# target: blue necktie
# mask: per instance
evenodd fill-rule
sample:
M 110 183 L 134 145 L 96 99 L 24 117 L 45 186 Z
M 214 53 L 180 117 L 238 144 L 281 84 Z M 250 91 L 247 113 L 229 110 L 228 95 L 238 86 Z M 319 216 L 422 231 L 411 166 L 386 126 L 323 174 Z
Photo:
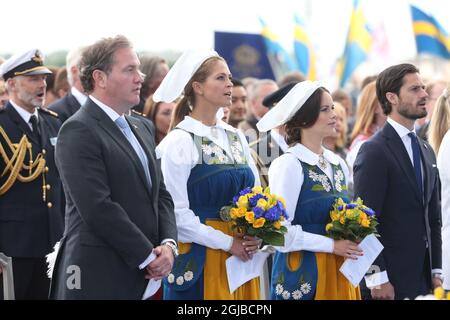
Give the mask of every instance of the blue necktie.
M 150 186 L 152 185 L 151 180 L 151 178 L 149 170 L 148 160 L 143 150 L 138 141 L 134 135 L 128 123 L 124 117 L 120 117 L 114 122 L 116 123 L 132 146 L 139 158 L 144 169 L 147 180 L 148 181 Z
M 420 155 L 420 149 L 417 137 L 414 132 L 411 132 L 407 135 L 410 137 L 411 141 L 411 145 L 413 153 L 413 159 L 414 169 L 418 186 L 421 193 L 423 195 L 422 178 L 421 166 Z

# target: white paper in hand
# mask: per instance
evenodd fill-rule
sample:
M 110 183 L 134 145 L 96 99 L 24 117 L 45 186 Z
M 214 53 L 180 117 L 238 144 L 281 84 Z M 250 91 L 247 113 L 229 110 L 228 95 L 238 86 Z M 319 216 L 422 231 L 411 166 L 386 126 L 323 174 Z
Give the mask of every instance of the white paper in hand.
M 148 299 L 156 293 L 161 286 L 161 280 L 156 280 L 150 279 L 147 286 L 142 298 L 142 300 L 146 300 Z M 149 263 L 156 259 L 156 255 L 152 252 L 149 258 Z
M 228 283 L 230 294 L 232 294 L 235 290 L 248 281 L 254 278 L 261 276 L 263 273 L 263 267 L 266 260 L 270 253 L 262 252 L 257 252 L 249 261 L 245 262 L 238 258 L 234 256 L 232 256 L 226 260 L 226 267 L 227 273 Z
M 358 286 L 364 276 L 383 249 L 384 247 L 376 237 L 375 235 L 371 234 L 363 239 L 359 246 L 363 251 L 364 255 L 362 256 L 358 256 L 358 260 L 346 259 L 340 268 L 340 272 L 351 282 L 354 287 Z

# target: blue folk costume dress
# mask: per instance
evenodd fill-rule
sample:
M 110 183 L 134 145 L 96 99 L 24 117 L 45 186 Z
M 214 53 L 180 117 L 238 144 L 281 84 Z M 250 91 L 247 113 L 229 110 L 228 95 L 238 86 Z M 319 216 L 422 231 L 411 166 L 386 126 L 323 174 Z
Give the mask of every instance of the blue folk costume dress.
M 286 154 L 277 159 L 269 172 L 271 191 L 286 199 L 292 226 L 301 226 L 304 240 L 301 246 L 304 250 L 288 252 L 276 252 L 274 257 L 271 282 L 271 299 L 284 300 L 290 299 L 299 300 L 329 300 L 333 299 L 344 300 L 360 299 L 359 288 L 354 288 L 348 280 L 340 273 L 339 269 L 344 261 L 343 257 L 332 254 L 332 246 L 325 250 L 318 249 L 319 244 L 307 244 L 307 232 L 326 245 L 330 240 L 316 235 L 324 236 L 326 232 L 325 227 L 330 221 L 329 213 L 335 200 L 340 197 L 345 201 L 348 201 L 346 181 L 343 166 L 347 170 L 344 161 L 330 151 L 325 150 L 324 154 L 332 179 L 320 168 L 317 161 L 318 157 L 300 143 L 288 150 Z M 277 181 L 272 184 L 272 180 L 276 178 L 288 181 Z M 292 172 L 298 172 L 298 177 Z M 314 251 L 308 251 L 312 246 Z M 287 185 L 282 187 L 283 183 Z
M 221 299 L 233 300 L 250 299 L 259 299 L 259 279 L 254 279 L 239 287 L 232 295 L 229 291 L 225 263 L 230 254 L 223 250 L 228 250 L 232 242 L 232 234 L 231 223 L 222 221 L 219 215 L 220 208 L 230 203 L 233 197 L 246 187 L 253 187 L 255 183 L 255 174 L 249 166 L 249 153 L 245 152 L 248 145 L 244 138 L 233 128 L 223 122 L 219 121 L 217 126 L 212 129 L 187 116 L 168 136 L 166 141 L 162 142 L 161 149 L 165 149 L 161 158 L 165 182 L 174 199 L 175 209 L 179 231 L 179 257 L 175 260 L 173 270 L 163 282 L 164 286 L 164 299 L 168 300 L 189 299 Z M 191 148 L 192 153 L 199 156 L 196 162 L 188 165 L 192 168 L 188 174 L 187 184 L 184 179 L 187 175 L 173 173 L 175 162 L 168 159 L 173 158 L 172 154 L 180 152 L 180 147 L 185 154 L 187 148 Z M 183 231 L 183 223 L 185 218 L 195 222 L 192 212 L 196 217 L 199 230 L 206 225 L 216 229 L 212 232 L 220 239 L 211 243 L 198 244 L 204 239 L 195 239 L 195 223 L 192 231 Z M 214 129 L 218 133 L 226 133 L 228 152 L 203 133 Z M 179 186 L 184 183 L 187 187 L 187 192 L 189 208 L 180 208 Z M 217 230 L 221 231 L 217 236 Z M 178 147 L 173 145 L 177 142 Z

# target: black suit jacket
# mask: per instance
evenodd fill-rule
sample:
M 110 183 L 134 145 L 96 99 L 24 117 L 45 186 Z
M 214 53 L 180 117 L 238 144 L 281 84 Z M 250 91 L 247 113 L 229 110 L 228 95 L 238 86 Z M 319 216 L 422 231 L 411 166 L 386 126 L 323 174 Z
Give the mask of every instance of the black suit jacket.
M 71 116 L 80 109 L 81 106 L 77 99 L 73 96 L 71 92 L 69 91 L 66 95 L 53 103 L 47 108 L 57 113 L 59 118 L 63 124 L 70 116 Z
M 0 197 L 0 251 L 11 257 L 42 257 L 51 252 L 54 244 L 61 238 L 63 230 L 63 196 L 61 183 L 54 159 L 54 146 L 61 122 L 47 111 L 39 109 L 39 123 L 41 135 L 41 142 L 31 130 L 29 126 L 9 102 L 0 113 L 0 125 L 3 129 L 12 143 L 18 143 L 25 134 L 32 146 L 32 152 L 33 160 L 45 148 L 45 158 L 48 171 L 45 175 L 45 184 L 50 186 L 47 192 L 47 200 L 43 202 L 43 177 L 41 176 L 30 182 L 21 182 L 17 180 L 11 188 Z M 10 159 L 11 153 L 5 140 L 0 135 L 0 143 Z M 0 158 L 0 172 L 4 171 L 6 165 L 4 160 Z M 0 184 L 3 184 L 9 175 L 9 170 L 5 177 L 0 178 Z M 28 151 L 23 162 L 28 166 L 29 156 Z M 20 172 L 24 177 L 30 175 L 27 169 Z
M 116 124 L 89 98 L 87 102 L 77 113 L 64 123 L 60 131 L 56 152 L 56 159 L 66 193 L 66 230 L 56 262 L 51 289 L 51 297 L 59 299 L 141 299 L 147 283 L 144 271 L 137 268 L 150 254 L 153 248 L 159 245 L 163 239 L 169 238 L 177 240 L 177 234 L 172 199 L 164 185 L 161 171 L 155 160 L 153 138 L 147 126 L 139 119 L 125 116 L 148 158 L 152 184 L 150 189 L 141 163 L 133 148 Z M 76 280 L 70 289 L 66 284 L 71 276 L 75 276 L 78 269 L 81 275 L 78 289 Z
M 384 127 L 361 147 L 354 165 L 354 182 L 355 196 L 363 199 L 366 205 L 374 209 L 379 216 L 380 225 L 378 229 L 384 249 L 373 265 L 380 266 L 381 271 L 386 270 L 390 281 L 394 286 L 397 299 L 414 298 L 419 294 L 425 261 L 427 266 L 427 275 L 431 277 L 431 269 L 441 268 L 442 264 L 441 241 L 441 213 L 438 192 L 439 179 L 435 156 L 431 146 L 420 138 L 419 141 L 423 168 L 424 186 L 423 200 L 416 182 L 414 169 L 404 145 L 398 134 L 390 124 L 386 123 Z

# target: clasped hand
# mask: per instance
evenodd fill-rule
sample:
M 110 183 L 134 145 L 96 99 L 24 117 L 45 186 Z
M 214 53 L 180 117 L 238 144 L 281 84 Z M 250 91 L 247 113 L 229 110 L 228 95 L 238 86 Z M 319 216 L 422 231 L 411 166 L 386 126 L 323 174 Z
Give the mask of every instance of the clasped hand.
M 174 261 L 174 257 L 172 251 L 167 245 L 161 245 L 153 249 L 153 253 L 158 257 L 146 266 L 146 272 L 145 278 L 148 279 L 159 280 L 165 277 L 169 274 L 172 269 Z
M 232 245 L 229 251 L 230 253 L 245 262 L 251 259 L 258 250 L 263 240 L 258 239 L 258 238 L 238 233 L 234 237 Z

